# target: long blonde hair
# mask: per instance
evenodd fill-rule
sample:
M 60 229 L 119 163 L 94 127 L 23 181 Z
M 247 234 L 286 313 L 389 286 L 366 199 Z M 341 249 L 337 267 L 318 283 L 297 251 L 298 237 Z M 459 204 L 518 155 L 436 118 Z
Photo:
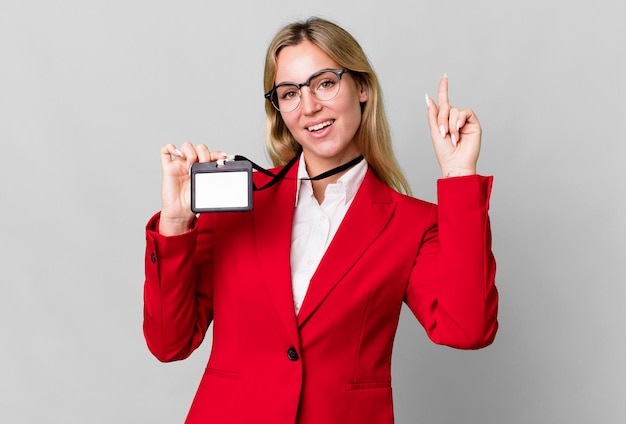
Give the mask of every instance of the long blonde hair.
M 355 79 L 366 87 L 369 99 L 362 105 L 361 123 L 355 136 L 357 147 L 379 179 L 399 192 L 411 193 L 409 185 L 396 160 L 392 147 L 389 125 L 384 110 L 381 91 L 378 79 L 367 57 L 354 37 L 345 30 L 332 22 L 316 17 L 303 21 L 294 22 L 282 28 L 276 35 L 267 50 L 264 75 L 264 92 L 270 91 L 275 83 L 277 57 L 283 47 L 298 45 L 304 41 L 310 41 L 318 47 L 342 68 L 348 68 Z M 279 112 L 267 101 L 265 106 L 267 119 L 267 149 L 274 166 L 282 165 L 301 152 L 301 147 L 288 130 Z

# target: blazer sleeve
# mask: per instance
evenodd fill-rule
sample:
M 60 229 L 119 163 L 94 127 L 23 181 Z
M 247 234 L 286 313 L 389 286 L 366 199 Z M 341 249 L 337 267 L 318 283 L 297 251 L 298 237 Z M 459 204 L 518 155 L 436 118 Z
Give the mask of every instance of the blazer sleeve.
M 147 224 L 146 235 L 144 302 L 144 313 L 143 332 L 149 349 L 155 357 L 161 361 L 173 361 L 187 358 L 200 344 L 213 318 L 213 297 L 211 232 L 207 226 L 200 226 L 197 219 L 189 232 L 177 236 L 165 237 L 157 232 L 159 216 L 157 213 Z
M 491 233 L 488 212 L 492 177 L 470 176 L 438 180 L 438 206 L 433 208 L 429 226 L 426 232 L 412 270 L 405 297 L 405 301 L 422 325 L 433 342 L 462 349 L 477 349 L 491 344 L 497 331 L 498 294 L 495 285 L 496 264 L 491 248 Z

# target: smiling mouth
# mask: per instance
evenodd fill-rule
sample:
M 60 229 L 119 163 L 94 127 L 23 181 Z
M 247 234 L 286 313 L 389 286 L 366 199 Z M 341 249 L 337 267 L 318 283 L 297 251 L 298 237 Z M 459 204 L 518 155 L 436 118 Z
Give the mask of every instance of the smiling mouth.
M 333 124 L 334 122 L 334 120 L 330 120 L 305 128 L 310 132 L 312 132 L 320 130 L 324 128 Z

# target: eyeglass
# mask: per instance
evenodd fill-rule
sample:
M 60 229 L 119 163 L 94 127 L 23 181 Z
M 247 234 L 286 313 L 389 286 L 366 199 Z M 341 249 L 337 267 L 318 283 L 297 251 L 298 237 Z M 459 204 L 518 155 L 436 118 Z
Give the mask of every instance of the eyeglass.
M 283 82 L 277 85 L 264 95 L 278 111 L 285 113 L 293 111 L 299 106 L 301 99 L 301 87 L 308 86 L 313 96 L 319 100 L 324 101 L 329 101 L 336 97 L 339 92 L 340 86 L 340 82 L 344 73 L 351 72 L 347 69 L 336 70 L 330 69 L 323 69 L 313 74 L 304 82 L 299 84 L 290 82 Z

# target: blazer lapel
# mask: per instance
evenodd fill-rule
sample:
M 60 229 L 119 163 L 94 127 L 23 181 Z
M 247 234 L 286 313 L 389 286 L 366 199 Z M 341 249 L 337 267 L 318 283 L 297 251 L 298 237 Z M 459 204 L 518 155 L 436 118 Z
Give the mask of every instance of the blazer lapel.
M 254 209 L 256 249 L 262 271 L 260 279 L 266 286 L 270 296 L 290 338 L 294 344 L 299 344 L 299 340 L 293 303 L 290 262 L 290 254 L 292 225 L 295 207 L 295 201 L 297 162 L 289 171 L 284 179 L 274 186 L 256 193 Z
M 366 250 L 383 230 L 393 214 L 396 204 L 391 197 L 391 189 L 375 177 L 372 170 L 368 169 L 366 176 L 335 236 L 320 263 L 310 283 L 308 290 L 297 318 L 298 327 L 303 325 Z

